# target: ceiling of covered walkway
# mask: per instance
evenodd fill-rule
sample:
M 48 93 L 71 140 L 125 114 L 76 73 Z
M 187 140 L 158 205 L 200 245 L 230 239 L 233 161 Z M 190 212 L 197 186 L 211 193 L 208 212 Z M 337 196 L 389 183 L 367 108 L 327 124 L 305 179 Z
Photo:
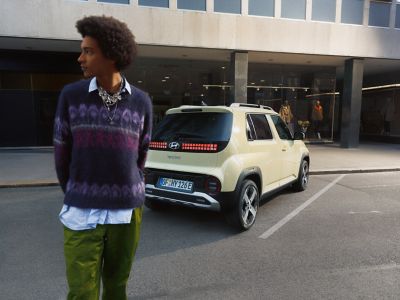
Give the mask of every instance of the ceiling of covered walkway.
M 262 52 L 249 52 L 249 63 L 262 63 L 283 65 L 314 66 L 337 67 L 337 74 L 339 78 L 343 76 L 344 61 L 350 57 L 329 56 L 313 54 L 280 53 Z M 169 47 L 157 45 L 139 45 L 139 58 L 160 58 L 178 60 L 209 61 L 217 61 L 229 63 L 231 50 L 177 47 Z M 18 50 L 39 51 L 62 52 L 79 52 L 80 45 L 80 41 L 39 39 L 14 37 L 0 37 L 0 49 L 5 50 Z M 365 76 L 396 71 L 400 71 L 400 60 L 396 60 L 373 58 L 365 58 L 364 71 Z

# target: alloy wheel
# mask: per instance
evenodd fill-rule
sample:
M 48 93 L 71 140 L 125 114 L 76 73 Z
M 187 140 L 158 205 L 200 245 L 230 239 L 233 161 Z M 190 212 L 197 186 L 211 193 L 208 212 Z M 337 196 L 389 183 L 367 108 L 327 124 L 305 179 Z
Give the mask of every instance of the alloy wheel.
M 307 161 L 304 161 L 302 165 L 302 170 L 301 174 L 302 178 L 301 179 L 301 183 L 304 189 L 307 187 L 309 179 L 309 169 Z
M 246 187 L 246 188 L 243 194 L 241 215 L 243 223 L 244 226 L 247 227 L 251 226 L 254 222 L 256 217 L 258 206 L 258 192 L 255 186 L 251 184 Z

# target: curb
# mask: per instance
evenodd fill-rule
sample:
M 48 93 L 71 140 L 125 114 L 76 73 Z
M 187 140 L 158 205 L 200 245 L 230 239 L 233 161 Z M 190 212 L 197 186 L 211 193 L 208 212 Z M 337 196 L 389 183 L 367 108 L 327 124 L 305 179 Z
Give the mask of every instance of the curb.
M 348 174 L 365 173 L 369 173 L 390 172 L 396 172 L 400 171 L 400 167 L 396 168 L 379 168 L 371 169 L 373 168 L 367 169 L 342 169 L 322 170 L 317 170 L 309 171 L 309 175 L 320 175 L 341 174 Z
M 6 182 L 0 182 L 0 189 L 5 188 L 14 188 L 33 187 L 42 187 L 55 186 L 59 186 L 59 182 L 54 180 L 50 180 L 46 181 L 45 180 L 42 180 L 38 181 L 26 181 Z
M 309 172 L 309 175 L 322 175 L 343 174 L 347 174 L 368 173 L 391 172 L 400 172 L 400 167 L 395 168 L 386 168 L 364 169 L 342 169 L 320 170 L 314 170 Z M 6 182 L 0 182 L 0 189 L 5 188 L 15 188 L 38 187 L 42 187 L 59 186 L 59 182 L 55 180 L 40 180 L 36 181 L 28 181 Z

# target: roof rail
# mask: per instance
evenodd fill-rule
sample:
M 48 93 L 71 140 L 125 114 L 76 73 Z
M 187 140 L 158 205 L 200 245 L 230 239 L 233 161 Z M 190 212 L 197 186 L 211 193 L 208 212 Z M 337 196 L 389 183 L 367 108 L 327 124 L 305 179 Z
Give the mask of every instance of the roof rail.
M 262 108 L 274 111 L 275 110 L 271 107 L 269 106 L 262 105 Z
M 232 107 L 246 107 L 261 108 L 270 110 L 275 111 L 270 106 L 266 106 L 258 104 L 244 103 L 233 103 L 229 106 Z

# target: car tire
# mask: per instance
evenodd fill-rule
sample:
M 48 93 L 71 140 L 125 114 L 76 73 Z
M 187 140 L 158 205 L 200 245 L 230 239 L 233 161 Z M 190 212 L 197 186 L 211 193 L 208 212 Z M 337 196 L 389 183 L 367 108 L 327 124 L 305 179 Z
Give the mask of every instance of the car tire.
M 166 209 L 167 205 L 168 204 L 162 203 L 159 201 L 148 198 L 146 198 L 144 203 L 146 207 L 154 211 L 161 211 Z
M 302 160 L 299 171 L 298 178 L 296 182 L 293 186 L 294 190 L 300 192 L 300 191 L 304 191 L 307 187 L 309 179 L 309 165 L 307 160 Z
M 231 210 L 226 213 L 226 218 L 229 224 L 230 224 L 239 230 L 244 231 L 250 229 L 254 225 L 259 205 L 259 193 L 257 185 L 251 180 L 244 180 L 241 185 L 237 196 L 236 197 L 234 206 Z

